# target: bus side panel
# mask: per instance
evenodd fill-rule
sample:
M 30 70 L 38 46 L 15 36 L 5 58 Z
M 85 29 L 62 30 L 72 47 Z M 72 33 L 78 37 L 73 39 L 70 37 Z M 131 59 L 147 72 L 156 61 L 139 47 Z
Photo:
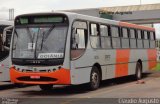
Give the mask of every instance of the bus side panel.
M 108 49 L 102 51 L 105 51 L 100 53 L 102 62 L 99 64 L 104 65 L 106 66 L 101 67 L 102 69 L 102 80 L 108 79 L 115 78 L 115 72 L 116 64 L 115 66 L 116 60 L 116 50 L 114 49 L 115 50 L 111 49 L 106 50 Z
M 90 75 L 89 77 L 91 70 L 91 68 L 81 68 L 77 69 L 74 69 L 70 70 L 71 74 L 71 84 L 74 84 L 72 85 L 76 84 L 75 85 L 78 84 L 88 83 L 90 80 Z
M 145 72 L 149 70 L 149 68 L 148 61 L 143 61 L 142 63 L 143 67 L 142 65 L 142 71 Z
M 90 80 L 90 74 L 94 60 L 94 56 L 95 54 L 92 49 L 86 49 L 86 50 L 83 55 L 78 58 L 69 62 L 72 62 L 70 63 L 71 65 L 71 71 L 70 69 L 71 73 L 71 84 L 79 84 L 88 83 Z
M 135 74 L 136 70 L 135 72 L 136 68 L 136 62 L 131 62 L 130 64 L 129 62 L 128 69 L 128 75 L 132 75 Z
M 88 83 L 90 80 L 90 76 L 91 70 L 94 64 L 98 63 L 101 67 L 102 75 L 102 80 L 113 78 L 115 78 L 115 71 L 116 55 L 116 50 L 111 50 L 113 49 L 107 50 L 101 50 L 87 49 L 84 55 L 82 56 L 78 59 L 77 60 L 71 61 L 71 83 L 73 84 L 77 84 Z
M 115 77 L 115 65 L 107 65 L 106 68 L 107 69 L 105 73 L 103 69 L 102 72 L 103 73 L 104 73 L 102 78 L 103 80 L 107 79 L 111 79 Z
M 118 49 L 116 52 L 116 66 L 115 77 L 120 77 L 129 75 L 128 74 L 128 66 L 129 62 L 128 64 L 130 55 L 130 49 Z
M 10 59 L 8 56 L 7 58 L 0 62 L 0 81 L 10 81 L 9 71 L 10 61 L 9 63 Z
M 115 71 L 116 65 L 115 67 L 116 59 L 116 50 L 114 49 L 98 49 L 100 50 L 96 50 L 95 55 L 93 60 L 95 61 L 92 63 L 97 63 L 101 66 L 102 76 L 102 80 L 108 79 L 115 78 Z
M 148 56 L 148 52 L 147 54 L 148 49 L 145 49 L 139 52 L 142 53 L 138 55 L 143 56 L 142 63 L 142 68 L 143 72 L 145 72 L 149 70 L 148 59 L 149 61 Z
M 136 70 L 136 65 L 138 60 L 140 59 L 142 61 L 143 69 L 144 72 L 149 69 L 148 68 L 147 59 L 148 61 L 147 52 L 147 48 L 146 50 L 144 49 L 131 49 L 130 54 L 130 58 L 129 63 L 130 61 L 129 65 L 129 69 L 128 74 L 131 75 L 135 74 Z
M 148 63 L 149 67 L 150 70 L 156 66 L 157 62 L 156 63 L 157 54 L 157 50 L 155 49 L 149 49 L 148 52 L 148 61 L 149 59 Z

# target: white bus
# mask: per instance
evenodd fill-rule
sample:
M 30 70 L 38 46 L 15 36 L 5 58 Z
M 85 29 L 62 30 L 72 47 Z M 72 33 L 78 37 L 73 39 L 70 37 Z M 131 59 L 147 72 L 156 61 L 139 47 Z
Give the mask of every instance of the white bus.
M 13 27 L 13 21 L 0 21 L 0 81 L 10 81 L 9 69 L 10 67 L 11 62 L 9 53 L 10 51 L 10 45 L 12 33 Z
M 156 64 L 155 34 L 155 29 L 153 28 L 143 26 L 117 21 L 82 15 L 73 13 L 61 12 L 54 13 L 40 13 L 19 15 L 15 19 L 14 25 L 15 25 L 12 43 L 11 58 L 12 62 L 12 66 L 10 70 L 11 81 L 14 83 L 25 84 L 32 84 L 39 85 L 42 90 L 47 90 L 52 89 L 53 85 L 74 85 L 88 83 L 89 88 L 92 90 L 98 89 L 101 80 L 103 80 L 120 77 L 131 75 L 135 75 L 138 80 L 142 77 L 142 73 L 148 70 L 153 68 Z

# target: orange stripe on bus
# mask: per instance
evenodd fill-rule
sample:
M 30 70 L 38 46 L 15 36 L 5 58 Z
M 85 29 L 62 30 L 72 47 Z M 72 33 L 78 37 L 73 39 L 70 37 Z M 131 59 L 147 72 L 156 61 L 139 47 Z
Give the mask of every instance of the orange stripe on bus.
M 143 26 L 129 23 L 125 22 L 119 22 L 119 24 L 120 26 L 129 27 L 133 28 L 146 30 L 155 31 L 155 29 L 150 27 Z
M 156 67 L 157 61 L 156 63 L 157 54 L 157 50 L 155 49 L 149 49 L 148 52 L 148 61 L 149 59 L 148 63 L 149 69 L 151 69 L 155 67 Z
M 128 49 L 123 50 L 125 49 L 121 50 L 117 50 L 116 53 L 116 63 L 117 63 L 119 64 L 116 64 L 115 69 L 116 69 L 115 72 L 115 77 L 120 77 L 129 75 L 128 74 L 128 65 L 130 53 L 130 50 Z

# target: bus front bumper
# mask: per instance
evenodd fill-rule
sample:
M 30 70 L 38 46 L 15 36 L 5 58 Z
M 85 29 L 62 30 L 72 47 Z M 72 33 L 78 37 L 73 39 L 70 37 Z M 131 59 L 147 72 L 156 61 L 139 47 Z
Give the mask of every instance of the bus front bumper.
M 70 71 L 71 70 L 62 68 L 53 72 L 22 72 L 15 70 L 16 69 L 12 67 L 11 69 L 10 67 L 10 74 L 11 82 L 13 83 L 28 84 L 40 85 L 41 84 L 58 84 L 56 85 L 63 84 L 67 85 L 71 84 L 70 75 Z

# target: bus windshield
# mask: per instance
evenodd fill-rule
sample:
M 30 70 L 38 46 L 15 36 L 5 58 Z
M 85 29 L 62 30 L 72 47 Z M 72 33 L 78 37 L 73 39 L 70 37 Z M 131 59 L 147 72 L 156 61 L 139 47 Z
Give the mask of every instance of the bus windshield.
M 19 27 L 15 28 L 15 30 L 13 40 L 13 44 L 12 48 L 13 52 L 12 57 L 16 59 L 43 59 L 55 59 L 64 58 L 65 44 L 67 32 L 67 26 L 63 26 L 49 25 L 51 26 L 40 27 L 36 26 L 28 27 L 30 26 L 24 27 Z

